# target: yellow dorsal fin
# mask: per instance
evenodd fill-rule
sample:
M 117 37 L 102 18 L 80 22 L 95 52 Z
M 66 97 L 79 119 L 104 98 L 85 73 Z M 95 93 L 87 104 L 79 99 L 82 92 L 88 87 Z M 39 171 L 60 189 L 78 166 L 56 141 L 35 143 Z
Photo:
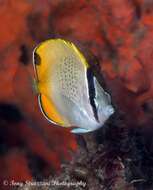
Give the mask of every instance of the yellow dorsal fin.
M 58 40 L 61 40 L 67 45 L 74 50 L 74 51 L 80 59 L 81 61 L 84 65 L 84 67 L 85 65 L 88 69 L 89 65 L 86 59 L 79 49 L 71 42 L 60 39 Z

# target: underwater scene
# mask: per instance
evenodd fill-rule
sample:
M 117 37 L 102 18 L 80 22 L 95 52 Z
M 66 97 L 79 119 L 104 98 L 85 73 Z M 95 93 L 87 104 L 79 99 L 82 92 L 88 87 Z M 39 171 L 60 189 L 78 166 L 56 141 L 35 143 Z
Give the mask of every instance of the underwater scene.
M 0 190 L 153 190 L 153 0 L 20 0 L 0 0 L 0 56 L 1 60 L 0 65 Z

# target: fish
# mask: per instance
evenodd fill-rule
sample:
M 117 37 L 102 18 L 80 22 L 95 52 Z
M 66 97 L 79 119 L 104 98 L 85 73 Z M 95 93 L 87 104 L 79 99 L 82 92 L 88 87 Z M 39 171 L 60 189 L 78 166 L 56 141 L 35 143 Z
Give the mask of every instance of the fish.
M 79 134 L 86 133 L 94 131 L 103 126 L 106 121 L 114 112 L 114 108 L 111 102 L 111 98 L 109 94 L 105 91 L 98 81 L 87 60 L 80 50 L 71 42 L 63 39 L 57 38 L 59 39 L 49 39 L 39 44 L 36 47 L 33 52 L 33 63 L 35 75 L 36 86 L 38 93 L 38 101 L 40 109 L 43 114 L 47 120 L 53 124 L 63 127 L 70 128 L 72 133 Z

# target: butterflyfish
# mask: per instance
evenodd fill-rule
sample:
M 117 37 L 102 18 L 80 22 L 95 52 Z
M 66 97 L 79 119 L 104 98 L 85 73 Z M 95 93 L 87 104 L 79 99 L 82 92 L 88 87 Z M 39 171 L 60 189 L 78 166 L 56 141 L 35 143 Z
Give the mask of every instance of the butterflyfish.
M 38 91 L 38 100 L 40 108 L 43 114 L 50 122 L 59 126 L 66 127 L 72 127 L 71 133 L 84 133 L 88 132 L 93 131 L 103 126 L 106 120 L 114 113 L 114 109 L 111 103 L 111 98 L 109 94 L 105 91 L 98 81 L 96 77 L 92 71 L 88 62 L 84 56 L 78 48 L 72 43 L 68 41 L 61 39 L 50 39 L 41 43 L 34 49 L 33 54 L 33 60 L 36 79 L 36 83 Z

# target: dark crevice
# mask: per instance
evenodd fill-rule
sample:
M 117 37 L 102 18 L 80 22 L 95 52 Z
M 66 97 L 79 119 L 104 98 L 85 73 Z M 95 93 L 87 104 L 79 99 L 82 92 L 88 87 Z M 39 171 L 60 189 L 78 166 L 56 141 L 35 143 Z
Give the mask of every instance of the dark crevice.
M 132 3 L 134 7 L 135 11 L 135 15 L 138 21 L 141 17 L 142 13 L 140 3 L 136 0 L 132 0 Z
M 48 167 L 48 164 L 39 156 L 32 153 L 27 153 L 27 157 L 29 161 L 29 167 L 31 171 L 33 177 L 38 181 L 42 181 L 44 178 L 44 176 L 42 174 L 46 167 Z
M 118 53 L 117 52 L 117 48 L 115 47 L 114 46 L 108 38 L 106 33 L 103 29 L 102 32 L 102 34 L 104 42 L 106 48 L 108 53 L 108 57 L 113 60 L 115 58 L 116 58 Z
M 22 64 L 24 65 L 28 65 L 29 61 L 28 51 L 28 47 L 24 44 L 23 43 L 20 47 L 21 55 L 20 54 L 20 59 L 19 59 Z
M 23 120 L 23 117 L 20 111 L 15 105 L 6 103 L 0 103 L 0 120 L 4 120 L 10 123 L 14 123 L 19 122 Z

